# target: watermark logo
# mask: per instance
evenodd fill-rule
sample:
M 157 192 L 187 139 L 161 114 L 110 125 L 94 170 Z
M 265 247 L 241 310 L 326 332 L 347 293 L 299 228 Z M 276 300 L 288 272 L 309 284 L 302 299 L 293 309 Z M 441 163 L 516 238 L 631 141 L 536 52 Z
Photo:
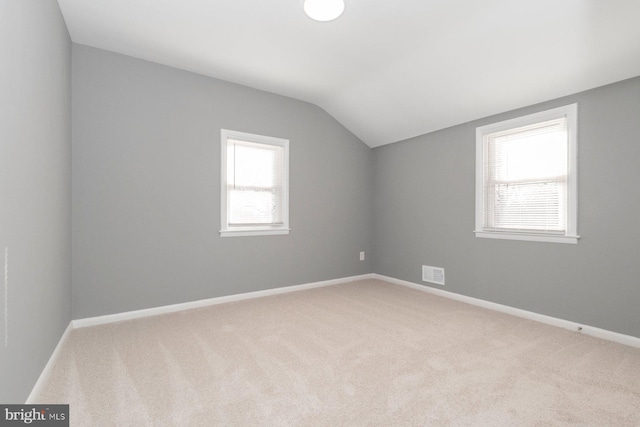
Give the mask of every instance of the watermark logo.
M 46 427 L 51 426 L 69 426 L 69 405 L 0 405 L 0 427 L 7 426 L 20 426 L 29 425 Z

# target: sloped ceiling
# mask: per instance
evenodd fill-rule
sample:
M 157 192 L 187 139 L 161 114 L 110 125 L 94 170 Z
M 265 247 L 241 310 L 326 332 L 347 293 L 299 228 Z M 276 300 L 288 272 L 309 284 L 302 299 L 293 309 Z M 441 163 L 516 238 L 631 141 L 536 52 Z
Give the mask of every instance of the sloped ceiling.
M 304 15 L 301 0 L 58 0 L 73 42 L 117 52 L 318 104 L 372 148 L 464 122 L 640 75 L 640 0 L 346 0 L 346 12 L 336 21 L 325 23 L 314 22 Z

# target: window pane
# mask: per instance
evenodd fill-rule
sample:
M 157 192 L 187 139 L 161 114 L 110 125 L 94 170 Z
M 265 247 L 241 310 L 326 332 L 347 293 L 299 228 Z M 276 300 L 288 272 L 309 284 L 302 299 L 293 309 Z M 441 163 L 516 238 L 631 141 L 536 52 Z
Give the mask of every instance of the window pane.
M 283 213 L 284 147 L 238 140 L 229 138 L 227 142 L 227 213 L 229 226 L 272 225 L 283 225 Z
M 492 228 L 498 228 L 561 231 L 565 230 L 566 216 L 566 209 L 563 202 L 565 198 L 564 182 L 550 181 L 540 181 L 542 182 L 503 184 L 499 184 L 494 187 L 494 212 L 492 217 L 493 223 L 487 225 Z
M 239 190 L 229 189 L 229 225 L 269 224 L 281 224 L 282 221 L 280 209 L 278 209 L 278 192 L 263 190 Z
M 563 232 L 566 228 L 566 192 L 568 165 L 567 160 L 568 143 L 565 117 L 490 134 L 487 139 L 487 157 L 485 165 L 485 227 L 495 229 L 546 231 L 554 231 Z
M 547 177 L 562 176 L 567 175 L 567 136 L 565 118 L 530 126 L 515 129 L 506 134 L 503 132 L 489 137 L 489 166 L 492 173 L 491 178 L 497 180 L 533 180 Z
M 230 162 L 228 182 L 233 183 L 236 188 L 248 187 L 249 188 L 272 188 L 277 185 L 281 178 L 279 161 L 282 157 L 282 147 L 255 144 L 239 141 L 229 140 L 230 150 L 234 152 L 228 157 Z

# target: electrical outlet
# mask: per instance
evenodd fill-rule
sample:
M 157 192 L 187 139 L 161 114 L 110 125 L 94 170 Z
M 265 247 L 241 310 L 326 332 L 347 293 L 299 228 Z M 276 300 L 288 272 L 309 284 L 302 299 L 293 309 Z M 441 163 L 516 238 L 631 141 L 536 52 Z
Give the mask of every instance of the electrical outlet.
M 360 261 L 364 261 L 365 259 L 365 253 L 366 252 L 362 251 L 360 253 Z

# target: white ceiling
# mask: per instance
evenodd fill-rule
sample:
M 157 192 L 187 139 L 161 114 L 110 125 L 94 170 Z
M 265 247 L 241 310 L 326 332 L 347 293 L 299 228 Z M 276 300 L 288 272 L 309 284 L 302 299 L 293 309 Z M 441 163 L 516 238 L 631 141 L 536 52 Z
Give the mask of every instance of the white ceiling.
M 73 41 L 307 101 L 319 105 L 372 148 L 479 118 L 640 75 L 640 0 L 346 0 L 346 11 L 338 20 L 327 23 L 314 22 L 303 14 L 302 0 L 58 0 Z

